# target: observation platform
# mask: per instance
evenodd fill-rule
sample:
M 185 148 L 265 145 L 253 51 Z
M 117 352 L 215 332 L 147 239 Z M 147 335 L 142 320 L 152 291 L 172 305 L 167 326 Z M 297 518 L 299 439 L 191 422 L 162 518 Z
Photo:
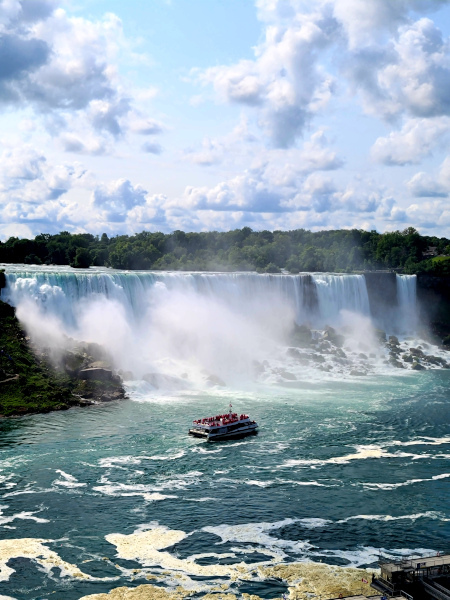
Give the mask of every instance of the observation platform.
M 412 557 L 401 559 L 397 561 L 379 561 L 381 572 L 380 577 L 374 577 L 371 583 L 371 587 L 382 594 L 384 598 L 404 597 L 408 600 L 450 600 L 450 554 L 427 557 Z

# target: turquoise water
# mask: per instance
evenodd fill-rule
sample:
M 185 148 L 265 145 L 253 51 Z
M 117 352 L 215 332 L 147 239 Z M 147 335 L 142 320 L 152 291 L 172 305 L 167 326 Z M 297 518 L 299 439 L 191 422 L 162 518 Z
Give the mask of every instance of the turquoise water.
M 432 371 L 314 384 L 299 383 L 297 388 L 262 388 L 260 392 L 193 392 L 170 396 L 132 392 L 133 399 L 100 406 L 0 421 L 0 540 L 34 538 L 93 578 L 89 581 L 67 576 L 56 567 L 47 568 L 21 550 L 6 563 L 15 572 L 7 574 L 3 563 L 0 575 L 0 594 L 23 600 L 51 598 L 77 599 L 87 594 L 104 592 L 120 585 L 135 586 L 146 582 L 146 574 L 156 575 L 161 586 L 176 585 L 175 569 L 138 557 L 127 559 L 117 557 L 117 548 L 105 536 L 143 531 L 159 526 L 189 534 L 166 551 L 179 560 L 201 554 L 193 562 L 204 565 L 312 560 L 341 565 L 375 566 L 380 552 L 392 556 L 450 550 L 450 409 L 450 371 Z M 186 435 L 192 419 L 225 410 L 231 398 L 235 412 L 247 412 L 261 424 L 258 437 L 210 445 Z M 252 576 L 249 580 L 231 582 L 230 591 L 256 593 L 266 598 L 280 596 L 284 586 Z M 228 579 L 198 577 L 186 567 L 192 586 L 208 586 Z

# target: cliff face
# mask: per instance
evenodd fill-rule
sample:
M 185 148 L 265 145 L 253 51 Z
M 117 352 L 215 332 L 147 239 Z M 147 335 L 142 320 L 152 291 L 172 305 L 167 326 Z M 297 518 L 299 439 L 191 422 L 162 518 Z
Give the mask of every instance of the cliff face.
M 394 272 L 390 273 L 365 272 L 364 276 L 368 293 L 371 313 L 373 317 L 382 322 L 386 314 L 390 312 L 393 308 L 397 306 L 397 288 L 396 275 Z
M 420 318 L 423 323 L 430 326 L 434 334 L 442 338 L 450 335 L 450 276 L 445 276 L 439 277 L 420 273 L 417 277 L 417 294 Z
M 32 347 L 29 339 L 15 316 L 15 310 L 10 306 L 0 301 L 0 416 L 22 415 L 29 413 L 39 413 L 67 409 L 73 406 L 85 406 L 97 401 L 104 401 L 123 398 L 125 394 L 120 378 L 116 376 L 107 363 L 95 362 L 100 351 L 96 345 L 83 345 L 73 343 L 71 348 L 62 351 L 57 365 L 44 350 Z

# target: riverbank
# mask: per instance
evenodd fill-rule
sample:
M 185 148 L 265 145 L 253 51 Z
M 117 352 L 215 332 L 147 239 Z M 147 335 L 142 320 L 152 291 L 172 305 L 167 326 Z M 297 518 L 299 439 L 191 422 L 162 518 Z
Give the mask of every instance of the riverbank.
M 65 410 L 75 406 L 86 406 L 97 402 L 125 398 L 125 393 L 120 378 L 104 363 L 100 366 L 93 363 L 97 357 L 88 353 L 89 348 L 81 346 L 75 347 L 75 342 L 70 340 L 67 347 L 60 354 L 57 360 L 44 348 L 39 350 L 31 344 L 30 339 L 16 317 L 14 308 L 0 300 L 0 417 L 16 416 L 33 413 L 45 413 L 55 410 Z

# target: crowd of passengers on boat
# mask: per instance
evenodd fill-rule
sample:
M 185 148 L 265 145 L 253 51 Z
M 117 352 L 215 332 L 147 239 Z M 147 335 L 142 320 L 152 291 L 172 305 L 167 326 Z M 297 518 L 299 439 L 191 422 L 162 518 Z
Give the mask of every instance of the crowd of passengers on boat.
M 219 415 L 212 417 L 196 420 L 193 421 L 194 424 L 217 426 L 225 425 L 237 422 L 243 420 L 249 419 L 249 415 L 242 414 L 238 416 L 237 413 L 230 414 Z

